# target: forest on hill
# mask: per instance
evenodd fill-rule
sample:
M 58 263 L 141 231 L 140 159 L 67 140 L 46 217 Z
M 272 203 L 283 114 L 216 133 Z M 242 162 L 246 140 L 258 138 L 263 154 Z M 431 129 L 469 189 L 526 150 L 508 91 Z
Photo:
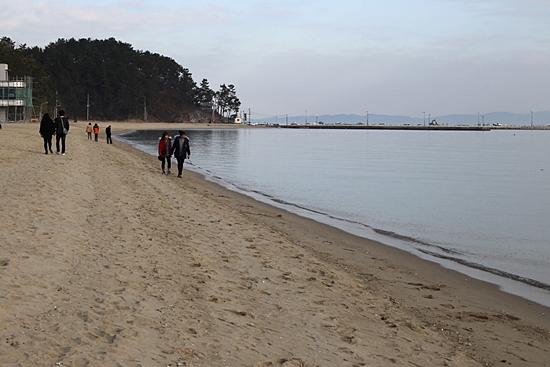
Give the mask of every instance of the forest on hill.
M 0 41 L 0 63 L 8 64 L 10 77 L 30 76 L 34 79 L 33 106 L 45 105 L 51 113 L 56 105 L 61 109 L 65 109 L 70 118 L 82 120 L 88 118 L 96 120 L 130 120 L 146 118 L 150 121 L 182 122 L 191 120 L 191 115 L 196 120 L 208 121 L 213 114 L 210 105 L 215 111 L 215 119 L 237 115 L 241 103 L 237 97 L 234 85 L 221 84 L 218 91 L 211 90 L 208 80 L 204 78 L 199 85 L 193 79 L 190 71 L 168 57 L 146 51 L 137 51 L 129 44 L 118 41 L 113 38 L 102 40 L 80 39 L 59 39 L 43 48 L 18 45 L 8 37 L 2 37 Z

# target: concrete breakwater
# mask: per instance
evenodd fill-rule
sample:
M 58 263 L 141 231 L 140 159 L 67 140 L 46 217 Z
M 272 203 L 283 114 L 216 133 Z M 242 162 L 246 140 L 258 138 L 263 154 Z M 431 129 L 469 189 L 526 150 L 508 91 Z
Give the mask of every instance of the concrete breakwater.
M 436 125 L 431 125 L 427 126 L 421 125 L 358 125 L 336 124 L 310 124 L 306 125 L 274 125 L 274 127 L 297 129 L 346 129 L 363 130 L 367 129 L 382 130 L 432 130 L 455 131 L 489 131 L 494 127 L 486 126 L 478 126 Z
M 367 129 L 378 130 L 428 130 L 451 131 L 479 131 L 502 130 L 550 130 L 550 126 L 481 126 L 459 125 L 431 125 L 427 126 L 423 125 L 384 125 L 376 124 L 372 125 L 340 124 L 309 124 L 305 125 L 301 124 L 293 125 L 281 125 L 275 124 L 270 126 L 275 127 L 295 129 L 344 129 L 363 130 Z

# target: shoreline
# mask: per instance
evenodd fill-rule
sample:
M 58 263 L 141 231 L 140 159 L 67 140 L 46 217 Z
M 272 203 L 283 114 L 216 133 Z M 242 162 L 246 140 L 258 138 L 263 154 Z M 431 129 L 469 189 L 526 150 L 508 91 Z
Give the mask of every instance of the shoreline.
M 365 238 L 380 242 L 385 245 L 395 247 L 410 253 L 418 257 L 431 261 L 469 276 L 492 283 L 500 287 L 504 291 L 527 299 L 550 308 L 549 285 L 538 280 L 518 275 L 477 263 L 477 262 L 432 251 L 433 245 L 419 240 L 382 229 L 317 212 L 301 206 L 285 202 L 259 192 L 243 190 L 232 183 L 224 181 L 209 172 L 197 167 L 193 167 L 188 169 L 203 175 L 205 179 L 216 183 L 230 190 L 238 192 L 251 197 L 259 201 L 317 221 L 325 224 Z M 198 127 L 194 125 L 189 125 L 184 128 L 197 129 L 220 128 L 215 125 L 205 125 Z M 234 125 L 224 125 L 225 128 L 246 128 L 246 126 Z M 145 130 L 159 130 L 155 124 L 151 124 Z M 169 128 L 168 132 L 174 130 L 174 126 L 163 126 Z M 144 147 L 135 147 L 139 150 Z
M 214 176 L 208 176 L 200 172 L 192 170 L 207 180 L 223 187 L 251 198 L 259 202 L 276 207 L 299 216 L 311 219 L 317 222 L 368 240 L 378 242 L 385 246 L 396 248 L 422 259 L 442 266 L 473 278 L 493 284 L 504 292 L 535 302 L 545 307 L 550 307 L 550 301 L 548 297 L 549 285 L 540 281 L 510 273 L 473 262 L 444 255 L 412 246 L 411 243 L 419 242 L 414 238 L 410 238 L 393 233 L 387 235 L 387 231 L 378 229 L 359 223 L 321 213 L 290 203 L 282 203 L 273 198 L 254 191 L 247 191 L 236 187 L 232 184 L 225 182 Z
M 160 175 L 156 158 L 127 145 L 87 142 L 84 134 L 84 123 L 71 124 L 67 156 L 43 155 L 37 125 L 7 125 L 0 132 L 3 207 L 0 211 L 0 248 L 3 307 L 0 316 L 5 341 L 0 348 L 0 363 L 20 365 L 60 362 L 68 365 L 110 363 L 154 365 L 170 363 L 184 365 L 286 365 L 447 365 L 476 366 L 501 364 L 503 360 L 516 366 L 548 366 L 550 362 L 550 309 L 499 290 L 495 285 L 480 281 L 393 247 L 368 240 L 234 192 L 189 171 L 184 171 L 184 181 Z M 56 200 L 57 187 L 64 187 L 63 200 Z M 112 122 L 114 134 L 126 129 L 118 124 Z M 21 158 L 16 149 L 24 143 L 24 154 Z M 185 126 L 170 123 L 170 129 Z M 176 210 L 174 204 L 185 202 Z

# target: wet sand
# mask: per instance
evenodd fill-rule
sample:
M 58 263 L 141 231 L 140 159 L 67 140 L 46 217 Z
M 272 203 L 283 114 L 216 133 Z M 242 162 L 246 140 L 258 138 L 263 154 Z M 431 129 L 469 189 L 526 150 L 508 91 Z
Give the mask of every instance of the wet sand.
M 100 142 L 87 141 L 84 123 L 71 124 L 66 156 L 44 154 L 37 124 L 4 124 L 0 134 L 0 366 L 459 366 L 550 366 L 550 309 L 500 291 L 497 287 L 423 260 L 412 255 L 284 211 L 223 188 L 187 170 L 182 178 L 161 175 L 159 160 L 121 143 L 106 145 L 102 129 Z M 112 124 L 115 132 L 136 128 L 181 129 L 182 124 Z

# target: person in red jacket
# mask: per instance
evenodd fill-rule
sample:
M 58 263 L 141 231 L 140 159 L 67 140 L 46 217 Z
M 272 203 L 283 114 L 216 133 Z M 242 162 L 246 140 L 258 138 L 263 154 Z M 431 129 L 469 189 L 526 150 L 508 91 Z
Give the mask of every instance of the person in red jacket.
M 95 142 L 98 142 L 99 131 L 99 127 L 97 123 L 95 123 L 93 127 L 93 131 L 95 138 Z
M 163 132 L 162 136 L 159 141 L 158 150 L 158 157 L 160 161 L 161 159 L 162 165 L 162 174 L 166 174 L 165 167 L 167 161 L 167 166 L 168 170 L 167 174 L 171 175 L 171 164 L 172 142 L 167 132 Z

